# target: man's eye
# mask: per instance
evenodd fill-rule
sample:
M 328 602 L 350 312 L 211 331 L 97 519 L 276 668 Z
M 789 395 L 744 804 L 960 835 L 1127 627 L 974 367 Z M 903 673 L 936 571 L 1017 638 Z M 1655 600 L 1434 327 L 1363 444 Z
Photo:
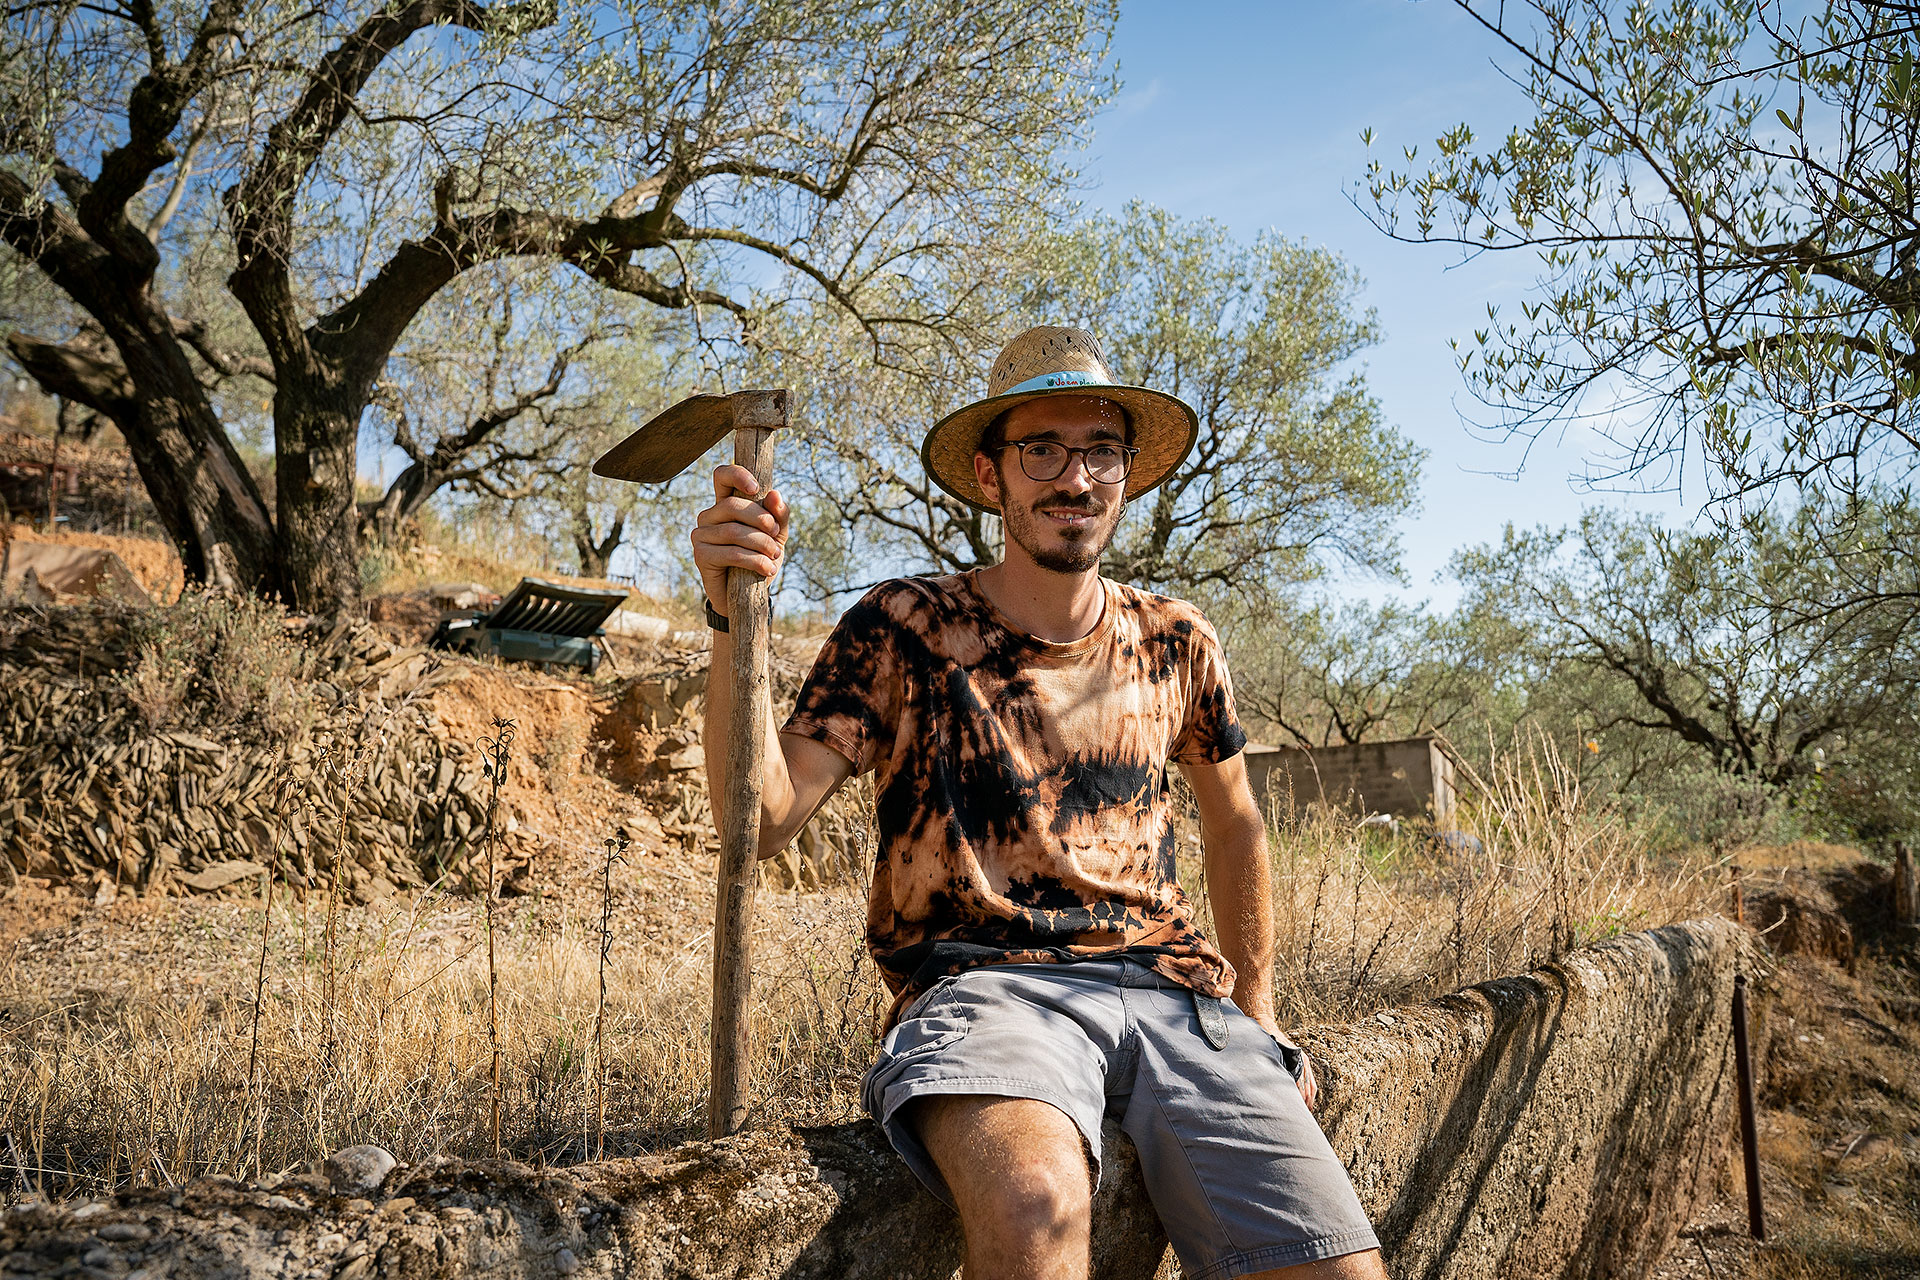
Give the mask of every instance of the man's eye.
M 1097 467 L 1102 467 L 1117 464 L 1121 456 L 1120 450 L 1112 446 L 1096 446 L 1087 451 L 1087 459 L 1090 465 Z
M 1027 456 L 1036 460 L 1045 461 L 1057 458 L 1060 454 L 1061 447 L 1055 444 L 1042 442 L 1024 445 Z

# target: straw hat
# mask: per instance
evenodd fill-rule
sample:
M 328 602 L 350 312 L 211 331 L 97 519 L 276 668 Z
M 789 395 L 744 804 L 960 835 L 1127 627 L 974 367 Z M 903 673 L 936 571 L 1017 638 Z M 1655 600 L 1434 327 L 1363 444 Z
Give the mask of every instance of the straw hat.
M 1123 407 L 1132 427 L 1131 444 L 1140 450 L 1128 479 L 1125 497 L 1131 499 L 1161 484 L 1185 457 L 1197 437 L 1198 415 L 1185 402 L 1170 394 L 1116 382 L 1093 333 L 1077 328 L 1035 326 L 1015 337 L 1001 352 L 990 371 L 987 397 L 961 408 L 936 422 L 923 440 L 922 457 L 929 474 L 944 491 L 981 510 L 995 511 L 976 481 L 973 462 L 982 434 L 997 416 L 1022 403 L 1050 395 L 1093 395 Z

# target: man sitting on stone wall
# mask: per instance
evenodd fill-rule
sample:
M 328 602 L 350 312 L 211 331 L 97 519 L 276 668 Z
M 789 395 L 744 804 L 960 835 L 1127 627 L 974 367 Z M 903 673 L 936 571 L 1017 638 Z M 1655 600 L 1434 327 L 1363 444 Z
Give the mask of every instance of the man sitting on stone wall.
M 1003 518 L 1007 544 L 1001 563 L 957 575 L 883 582 L 843 615 L 766 755 L 761 855 L 779 852 L 827 797 L 856 771 L 876 770 L 879 843 L 868 910 L 867 944 L 893 996 L 882 1054 L 863 1082 L 865 1104 L 921 1180 L 960 1212 L 971 1280 L 1085 1277 L 1103 1115 L 1116 1117 L 1137 1148 L 1149 1192 L 1190 1280 L 1247 1276 L 1384 1277 L 1375 1237 L 1341 1165 L 1309 1112 L 1315 1085 L 1305 1055 L 1279 1032 L 1272 1001 L 1273 928 L 1265 826 L 1248 787 L 1228 672 L 1215 632 L 1193 606 L 1101 578 L 1097 568 L 1127 502 L 1167 479 L 1195 442 L 1197 416 L 1173 395 L 1115 384 L 1091 333 L 1043 326 L 1020 334 L 994 362 L 987 396 L 934 424 L 922 450 L 930 474 L 948 493 Z M 741 467 L 723 465 L 692 537 L 715 635 L 706 740 L 726 741 L 732 651 L 718 611 L 730 567 L 772 576 L 787 540 L 788 506 Z M 1198 803 L 1218 939 L 1204 937 L 1177 879 L 1166 761 L 1177 762 Z

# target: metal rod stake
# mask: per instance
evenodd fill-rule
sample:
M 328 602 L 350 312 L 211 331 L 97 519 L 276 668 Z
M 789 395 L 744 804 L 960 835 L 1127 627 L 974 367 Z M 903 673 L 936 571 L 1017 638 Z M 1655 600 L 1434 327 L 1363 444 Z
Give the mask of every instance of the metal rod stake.
M 1753 1239 L 1764 1243 L 1766 1238 L 1760 1174 L 1746 1006 L 1747 981 L 1744 975 L 1737 975 L 1733 995 L 1732 1014 L 1742 1140 L 1750 1232 Z

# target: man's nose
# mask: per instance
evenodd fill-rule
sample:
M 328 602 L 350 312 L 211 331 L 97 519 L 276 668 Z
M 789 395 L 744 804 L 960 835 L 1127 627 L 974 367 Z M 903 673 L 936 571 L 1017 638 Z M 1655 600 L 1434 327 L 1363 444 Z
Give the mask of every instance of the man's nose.
M 1086 455 L 1082 453 L 1072 453 L 1069 457 L 1065 468 L 1060 476 L 1056 477 L 1054 484 L 1069 493 L 1079 493 L 1090 492 L 1095 484 L 1089 470 Z

